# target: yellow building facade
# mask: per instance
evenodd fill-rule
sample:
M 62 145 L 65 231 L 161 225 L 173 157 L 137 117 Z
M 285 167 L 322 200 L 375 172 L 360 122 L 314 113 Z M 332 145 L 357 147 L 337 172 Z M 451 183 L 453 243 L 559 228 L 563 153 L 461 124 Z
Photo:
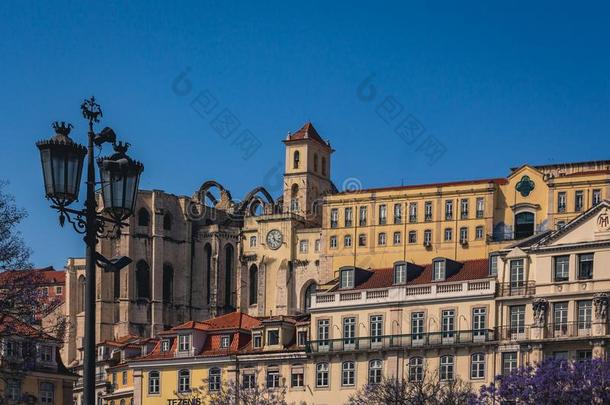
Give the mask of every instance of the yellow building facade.
M 68 371 L 63 364 L 59 352 L 62 343 L 56 338 L 39 331 L 29 325 L 9 316 L 5 315 L 0 326 L 0 402 L 10 405 L 15 405 L 36 403 L 54 405 L 63 405 L 72 401 L 73 384 L 77 381 L 77 377 Z
M 207 338 L 218 335 L 210 329 L 192 331 L 192 346 L 199 351 L 130 361 L 122 369 L 133 373 L 133 403 L 162 403 L 179 398 L 180 370 L 189 370 L 189 387 L 194 387 L 220 369 L 221 381 L 241 380 L 244 369 L 265 381 L 279 375 L 290 403 L 332 404 L 345 399 L 372 376 L 417 376 L 420 365 L 432 374 L 458 377 L 476 388 L 504 371 L 559 350 L 541 347 L 533 339 L 548 339 L 548 326 L 529 329 L 534 319 L 534 300 L 541 293 L 552 308 L 558 286 L 544 275 L 553 261 L 550 248 L 533 245 L 566 232 L 570 226 L 610 197 L 610 160 L 511 168 L 504 177 L 427 184 L 340 191 L 333 184 L 331 168 L 336 153 L 310 123 L 283 138 L 285 162 L 280 174 L 265 183 L 279 183 L 276 197 L 264 187 L 255 187 L 241 199 L 233 198 L 229 190 L 214 180 L 205 181 L 191 196 L 176 196 L 159 190 L 140 191 L 135 216 L 117 240 L 105 240 L 99 245 L 104 256 L 128 255 L 134 262 L 116 274 L 98 273 L 98 342 L 130 334 L 153 338 L 175 332 L 169 351 L 183 332 L 174 329 L 192 321 L 200 324 L 237 312 L 257 319 L 258 324 L 237 331 L 244 344 L 222 354 L 206 353 Z M 72 265 L 67 282 L 67 309 L 74 325 L 68 353 L 77 364 L 83 316 L 80 294 L 86 281 L 80 269 Z M 523 279 L 514 281 L 525 289 L 517 296 L 511 288 L 510 262 L 523 258 Z M 570 279 L 559 283 L 563 291 L 589 292 L 592 284 Z M 576 297 L 567 299 L 568 322 L 578 322 L 573 313 L 589 310 Z M 278 343 L 267 345 L 269 322 L 280 322 Z M 511 307 L 521 305 L 513 314 L 529 332 L 511 333 Z M 148 390 L 151 372 L 159 374 L 159 392 Z M 567 350 L 570 357 L 589 356 L 575 346 Z M 574 270 L 578 255 L 576 247 L 567 264 Z M 607 287 L 597 282 L 593 296 Z M 604 356 L 601 343 L 591 351 Z M 251 347 L 259 335 L 262 342 L 259 348 Z M 345 329 L 351 336 L 345 348 Z

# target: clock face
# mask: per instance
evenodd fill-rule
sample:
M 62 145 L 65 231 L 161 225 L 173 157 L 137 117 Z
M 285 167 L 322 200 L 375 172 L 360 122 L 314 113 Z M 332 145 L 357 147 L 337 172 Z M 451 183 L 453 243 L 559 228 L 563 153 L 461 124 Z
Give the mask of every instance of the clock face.
M 283 240 L 283 236 L 281 232 L 279 230 L 275 229 L 270 231 L 269 232 L 266 239 L 268 247 L 274 250 L 276 250 L 280 248 L 282 244 Z

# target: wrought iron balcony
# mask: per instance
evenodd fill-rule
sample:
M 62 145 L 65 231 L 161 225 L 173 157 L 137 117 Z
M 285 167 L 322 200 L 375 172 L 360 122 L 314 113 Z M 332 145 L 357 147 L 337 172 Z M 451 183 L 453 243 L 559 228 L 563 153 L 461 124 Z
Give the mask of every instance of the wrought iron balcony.
M 346 338 L 309 341 L 306 346 L 307 352 L 312 353 L 346 352 L 403 348 L 411 348 L 415 349 L 429 347 L 453 346 L 463 344 L 477 344 L 494 341 L 495 336 L 494 331 L 489 329 L 476 330 L 439 332 L 407 334 Z
M 547 338 L 565 338 L 584 337 L 588 337 L 592 335 L 592 328 L 591 321 L 580 321 L 576 322 L 572 322 L 552 323 L 546 325 L 544 337 Z
M 498 295 L 503 297 L 510 296 L 528 296 L 536 294 L 536 285 L 535 281 L 520 281 L 516 282 L 498 283 L 499 288 Z
M 508 340 L 513 341 L 526 340 L 530 339 L 530 326 L 520 325 L 516 326 L 504 326 L 496 327 L 496 339 L 501 340 Z

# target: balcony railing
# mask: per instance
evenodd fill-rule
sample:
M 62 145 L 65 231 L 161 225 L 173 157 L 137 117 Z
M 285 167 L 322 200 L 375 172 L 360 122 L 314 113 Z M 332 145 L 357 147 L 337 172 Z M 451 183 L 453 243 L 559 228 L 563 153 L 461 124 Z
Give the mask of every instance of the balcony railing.
M 524 340 L 530 339 L 530 326 L 520 325 L 516 326 L 504 326 L 496 327 L 496 339 L 501 340 L 509 340 L 513 341 Z
M 442 298 L 455 298 L 467 296 L 474 297 L 484 295 L 492 295 L 496 292 L 495 280 L 491 279 L 481 279 L 471 281 L 436 283 L 416 285 L 398 285 L 383 289 L 357 290 L 339 291 L 328 293 L 319 293 L 314 295 L 312 301 L 311 310 L 330 308 L 343 305 L 361 305 L 424 300 Z
M 319 353 L 374 350 L 400 348 L 418 348 L 436 346 L 453 346 L 457 344 L 474 344 L 494 341 L 494 334 L 493 330 L 486 329 L 478 330 L 439 332 L 423 333 L 361 337 L 321 340 L 309 341 L 306 346 L 307 351 L 311 353 Z
M 591 321 L 580 321 L 576 322 L 555 323 L 547 324 L 545 328 L 545 338 L 562 338 L 583 337 L 587 337 L 592 335 L 592 328 Z
M 536 285 L 534 281 L 518 281 L 520 282 L 515 282 L 499 283 L 499 289 L 498 294 L 501 296 L 523 296 L 534 295 L 536 292 Z
M 496 327 L 496 339 L 501 340 L 511 340 L 513 341 L 547 339 L 551 338 L 558 339 L 565 338 L 588 337 L 592 336 L 592 325 L 590 321 L 579 321 L 575 322 L 549 323 L 541 329 L 531 325 L 507 326 Z M 532 332 L 537 330 L 541 332 Z

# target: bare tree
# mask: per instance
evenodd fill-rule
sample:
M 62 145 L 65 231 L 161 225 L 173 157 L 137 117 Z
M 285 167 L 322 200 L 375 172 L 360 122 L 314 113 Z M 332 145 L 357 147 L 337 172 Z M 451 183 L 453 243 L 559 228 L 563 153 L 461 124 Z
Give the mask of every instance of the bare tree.
M 62 302 L 58 299 L 53 299 L 47 296 L 41 287 L 46 281 L 41 271 L 32 270 L 29 260 L 30 252 L 17 229 L 18 224 L 26 217 L 25 211 L 17 207 L 13 196 L 5 192 L 6 182 L 0 180 L 0 325 L 4 326 L 2 334 L 7 335 L 15 332 L 13 326 L 16 322 L 5 322 L 7 317 L 37 327 L 41 330 L 41 320 L 53 313 Z M 43 332 L 62 339 L 65 323 L 60 319 Z
M 360 389 L 348 400 L 347 405 L 467 405 L 477 397 L 469 385 L 458 379 L 450 381 L 440 381 L 437 375 L 425 373 L 423 377 L 416 381 L 408 381 L 403 379 L 385 378 L 378 384 L 369 384 Z
M 0 180 L 0 270 L 6 270 L 25 269 L 30 267 L 29 259 L 30 251 L 26 246 L 20 234 L 16 228 L 19 224 L 27 215 L 25 211 L 17 207 L 13 196 L 5 192 L 5 188 L 8 182 Z
M 55 342 L 63 340 L 66 326 L 65 316 L 57 316 L 54 321 L 43 328 L 42 320 L 51 315 L 57 315 L 57 308 L 63 302 L 59 299 L 47 297 L 42 288 L 46 281 L 41 271 L 32 270 L 29 260 L 30 252 L 17 229 L 18 224 L 26 217 L 25 211 L 17 207 L 13 196 L 5 192 L 6 182 L 0 180 L 0 341 L 6 347 L 0 347 L 0 352 L 7 354 L 8 345 L 18 344 L 19 350 L 18 362 L 5 355 L 1 359 L 0 380 L 5 380 L 6 375 L 14 377 L 34 369 L 37 353 L 36 342 L 50 340 Z M 0 392 L 0 405 L 5 400 Z
M 192 389 L 190 393 L 186 394 L 175 394 L 182 399 L 187 399 L 199 405 L 287 405 L 285 399 L 286 391 L 286 387 L 272 388 L 268 388 L 264 385 L 255 384 L 251 387 L 246 387 L 233 381 L 225 382 L 211 390 L 209 380 L 203 380 L 203 385 Z

